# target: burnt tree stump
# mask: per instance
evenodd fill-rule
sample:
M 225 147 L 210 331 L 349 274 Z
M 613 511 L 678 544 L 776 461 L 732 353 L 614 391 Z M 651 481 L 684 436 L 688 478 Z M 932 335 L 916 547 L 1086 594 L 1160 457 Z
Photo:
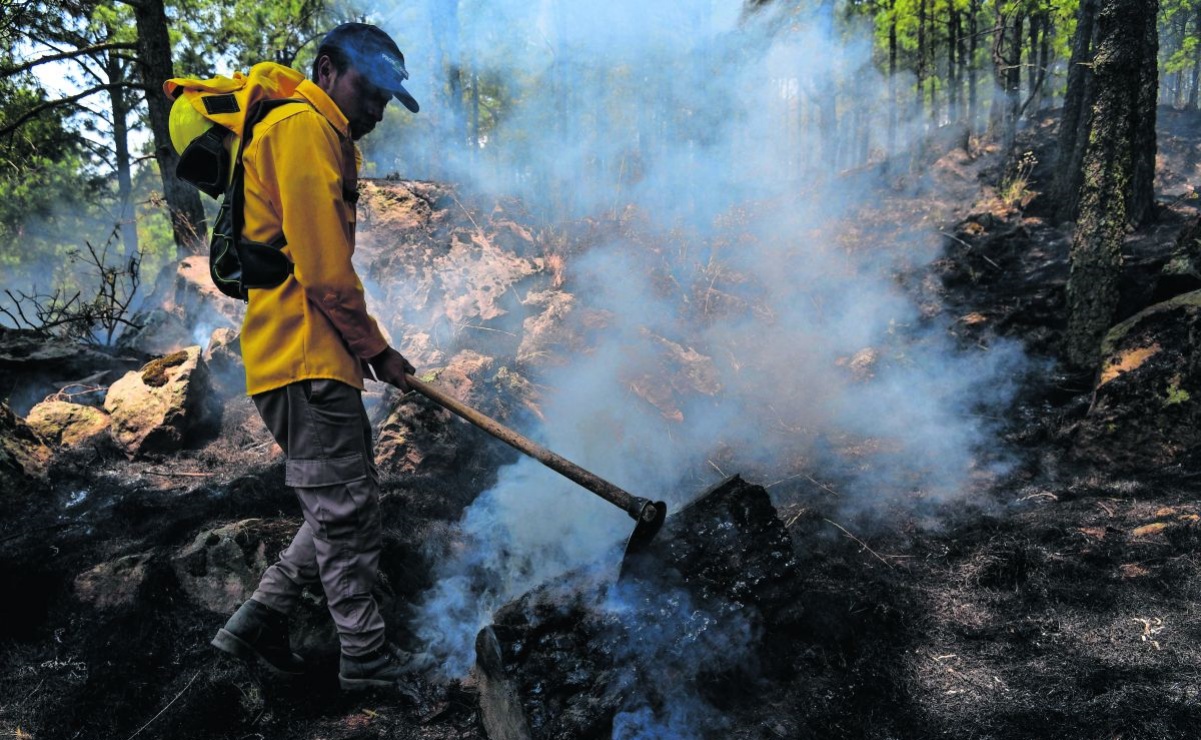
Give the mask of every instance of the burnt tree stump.
M 655 734 L 690 730 L 719 731 L 723 706 L 755 692 L 755 681 L 767 680 L 764 665 L 772 662 L 772 637 L 795 626 L 803 614 L 797 566 L 789 536 L 764 489 L 734 476 L 708 490 L 692 503 L 668 518 L 662 531 L 647 549 L 625 560 L 619 580 L 601 566 L 577 570 L 529 592 L 498 610 L 492 625 L 481 632 L 476 647 L 489 654 L 477 657 L 476 675 L 481 677 L 481 704 L 490 738 L 605 738 L 637 732 Z

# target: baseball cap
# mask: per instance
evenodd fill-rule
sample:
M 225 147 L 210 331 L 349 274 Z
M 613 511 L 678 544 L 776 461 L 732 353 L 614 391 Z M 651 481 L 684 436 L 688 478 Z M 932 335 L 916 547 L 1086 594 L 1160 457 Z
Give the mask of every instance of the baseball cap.
M 403 54 L 390 36 L 380 28 L 370 24 L 350 22 L 338 26 L 327 33 L 320 46 L 337 48 L 345 54 L 353 66 L 377 87 L 390 91 L 409 110 L 415 113 L 419 111 L 419 104 L 401 83 L 410 77 L 405 67 Z

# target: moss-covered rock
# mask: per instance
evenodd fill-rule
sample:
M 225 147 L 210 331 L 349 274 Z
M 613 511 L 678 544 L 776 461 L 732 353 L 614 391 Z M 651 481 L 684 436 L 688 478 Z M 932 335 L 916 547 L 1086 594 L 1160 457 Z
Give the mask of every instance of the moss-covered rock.
M 95 407 L 63 401 L 48 400 L 38 404 L 28 414 L 26 421 L 36 433 L 50 444 L 72 447 L 81 447 L 107 442 L 111 421 L 109 415 L 103 410 Z
M 43 486 L 46 482 L 48 469 L 53 453 L 31 427 L 14 413 L 7 405 L 0 403 L 0 496 L 10 496 Z
M 208 373 L 197 345 L 150 362 L 140 370 L 128 373 L 110 387 L 104 405 L 112 420 L 112 436 L 118 447 L 131 458 L 172 452 L 215 431 L 218 414 L 208 380 Z

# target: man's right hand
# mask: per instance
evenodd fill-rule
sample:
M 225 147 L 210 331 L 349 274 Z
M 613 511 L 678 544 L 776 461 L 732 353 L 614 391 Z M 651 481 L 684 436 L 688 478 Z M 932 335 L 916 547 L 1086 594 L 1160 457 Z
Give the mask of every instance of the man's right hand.
M 379 381 L 388 383 L 407 393 L 410 389 L 405 379 L 405 375 L 415 373 L 415 368 L 395 348 L 389 347 L 381 353 L 367 360 L 372 370 Z

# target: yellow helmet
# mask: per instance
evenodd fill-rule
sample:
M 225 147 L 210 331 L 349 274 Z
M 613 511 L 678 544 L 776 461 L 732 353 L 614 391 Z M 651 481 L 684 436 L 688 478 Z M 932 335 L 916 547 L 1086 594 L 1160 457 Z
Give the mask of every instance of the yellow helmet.
M 193 140 L 205 133 L 214 123 L 199 113 L 186 97 L 181 95 L 174 102 L 170 112 L 169 123 L 170 134 L 173 147 L 177 154 L 181 154 Z

